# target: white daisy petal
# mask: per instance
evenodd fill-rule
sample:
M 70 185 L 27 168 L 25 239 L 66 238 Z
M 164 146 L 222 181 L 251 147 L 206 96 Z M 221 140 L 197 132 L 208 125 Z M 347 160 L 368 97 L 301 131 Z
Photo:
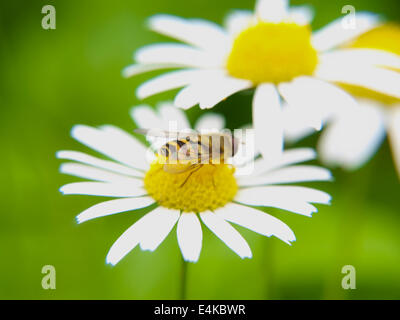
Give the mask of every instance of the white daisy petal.
M 316 132 L 317 129 L 321 129 L 324 121 L 331 112 L 327 113 L 327 115 L 318 115 L 315 119 L 312 114 L 307 117 L 305 116 L 306 112 L 295 106 L 292 106 L 285 102 L 282 106 L 282 114 L 284 126 L 284 133 L 285 141 L 290 143 L 294 143 L 303 138 L 312 134 Z
M 141 155 L 145 154 L 147 148 L 131 136 L 121 130 L 111 126 L 107 126 L 108 130 L 103 130 L 83 125 L 75 125 L 71 132 L 72 137 L 91 148 L 113 159 L 132 167 L 140 169 L 145 169 L 149 166 Z
M 253 124 L 255 132 L 255 137 L 256 149 L 260 151 L 266 161 L 274 161 L 281 157 L 283 146 L 283 131 L 282 114 L 280 100 L 277 90 L 273 84 L 261 84 L 256 89 L 253 100 Z
M 328 194 L 322 191 L 306 187 L 298 186 L 262 186 L 258 187 L 252 187 L 244 189 L 240 192 L 244 193 L 241 196 L 242 198 L 253 193 L 255 195 L 250 197 L 255 198 L 260 197 L 260 199 L 266 196 L 270 198 L 285 199 L 294 199 L 303 201 L 308 202 L 325 204 L 329 204 L 331 200 L 331 196 Z
M 172 64 L 190 67 L 217 67 L 221 65 L 221 61 L 217 61 L 213 56 L 193 47 L 184 44 L 164 43 L 159 44 L 154 44 L 143 47 L 137 50 L 134 58 L 138 63 L 145 64 Z
M 80 223 L 93 219 L 123 212 L 136 210 L 142 208 L 147 207 L 154 203 L 154 199 L 146 196 L 146 197 L 127 198 L 111 200 L 104 202 L 99 203 L 87 209 L 81 213 L 76 217 L 78 223 Z
M 252 87 L 253 85 L 251 81 L 233 78 L 228 76 L 223 76 L 216 78 L 208 78 L 204 83 L 203 93 L 200 99 L 200 108 L 204 109 L 207 108 L 211 108 L 223 100 L 235 93 Z
M 251 258 L 252 256 L 251 250 L 245 239 L 241 236 L 239 232 L 235 229 L 227 222 L 212 212 L 204 212 L 200 213 L 200 217 L 204 224 L 219 238 L 230 248 L 243 259 L 244 258 Z
M 278 219 L 268 214 L 250 207 L 245 206 L 233 203 L 229 203 L 224 207 L 217 210 L 216 214 L 225 220 L 242 226 L 260 234 L 267 236 L 267 237 L 274 236 L 289 244 L 296 239 L 292 230 L 284 223 Z
M 145 215 L 145 216 L 140 219 L 123 233 L 115 242 L 110 249 L 107 255 L 106 259 L 106 263 L 110 264 L 115 265 L 123 258 L 133 249 L 138 245 L 140 240 L 142 236 L 147 230 Z
M 364 87 L 388 95 L 395 97 L 400 99 L 400 73 L 395 71 L 385 69 L 380 67 L 357 65 L 354 64 L 350 66 L 348 65 L 343 68 L 339 68 L 327 63 L 319 65 L 318 69 L 316 71 L 316 75 L 322 79 L 334 82 L 339 82 Z
M 167 73 L 154 78 L 145 82 L 138 87 L 136 91 L 136 94 L 139 99 L 144 99 L 155 94 L 185 86 L 189 84 L 200 80 L 206 76 L 206 77 L 211 73 L 207 70 L 189 69 L 185 70 L 180 70 Z
M 169 103 L 161 103 L 158 107 L 159 113 L 163 122 L 163 128 L 166 130 L 171 130 L 171 122 L 175 127 L 174 131 L 175 130 L 186 130 L 191 128 L 190 124 L 184 112 L 180 109 L 174 106 L 172 105 L 174 104 L 167 102 Z
M 389 120 L 388 133 L 390 140 L 394 161 L 399 175 L 400 177 L 400 106 L 396 106 L 394 111 L 393 111 Z
M 120 197 L 133 197 L 142 196 L 148 193 L 143 189 L 143 181 L 138 180 L 134 183 L 128 182 L 130 183 L 115 183 L 93 182 L 80 182 L 72 183 L 65 185 L 60 188 L 60 192 L 66 195 L 74 194 L 87 195 L 99 196 Z
M 256 187 L 254 188 L 248 188 L 239 190 L 239 191 L 235 197 L 235 201 L 248 205 L 257 206 L 275 207 L 281 209 L 307 216 L 311 216 L 315 212 L 318 210 L 305 199 L 299 196 L 292 197 L 294 193 L 290 190 L 264 189 L 268 187 Z
M 154 31 L 174 38 L 206 50 L 210 50 L 220 48 L 228 43 L 228 37 L 225 31 L 218 25 L 209 21 L 197 19 L 185 19 L 174 16 L 162 14 L 158 14 L 149 19 L 149 27 Z
M 290 106 L 291 110 L 290 116 L 296 118 L 297 123 L 305 128 L 312 127 L 318 131 L 321 127 L 322 123 L 328 119 L 336 112 L 340 110 L 355 107 L 357 103 L 354 98 L 347 93 L 342 89 L 335 85 L 318 79 L 304 76 L 295 79 L 290 83 L 283 83 L 278 86 L 279 91 L 282 96 Z
M 288 14 L 288 0 L 257 0 L 255 11 L 257 18 L 269 22 L 280 23 Z
M 228 14 L 225 20 L 225 27 L 230 35 L 235 35 L 239 33 L 250 25 L 254 18 L 253 12 L 249 10 L 234 10 Z
M 319 51 L 326 51 L 332 49 L 352 40 L 358 37 L 358 36 L 375 27 L 379 24 L 379 17 L 375 14 L 364 12 L 359 12 L 355 14 L 355 27 L 345 25 L 347 21 L 343 16 L 335 20 L 313 34 L 312 42 L 314 47 Z
M 122 70 L 122 75 L 125 77 L 129 77 L 144 73 L 150 72 L 156 70 L 172 68 L 177 68 L 182 66 L 179 64 L 172 64 L 166 63 L 164 64 L 136 64 L 130 65 L 126 67 Z
M 153 108 L 147 105 L 141 105 L 131 108 L 130 114 L 132 118 L 136 124 L 139 128 L 154 128 L 167 129 L 163 127 L 163 123 L 159 116 Z
M 202 85 L 198 85 L 197 83 L 189 85 L 188 86 L 179 91 L 174 100 L 174 105 L 185 110 L 190 108 L 198 104 L 200 100 L 200 97 L 202 93 L 203 89 Z
M 197 262 L 199 258 L 202 246 L 202 231 L 200 222 L 196 214 L 190 213 L 183 213 L 179 219 L 177 227 L 177 237 L 178 243 L 182 253 L 184 260 L 192 262 Z
M 288 149 L 283 152 L 281 158 L 277 159 L 273 162 L 268 162 L 263 159 L 257 159 L 254 163 L 254 167 L 253 176 L 271 171 L 272 170 L 290 165 L 315 159 L 316 157 L 316 153 L 314 149 L 308 148 L 298 148 L 294 149 Z
M 239 185 L 243 187 L 246 186 L 264 185 L 271 184 L 279 184 L 292 183 L 312 181 L 328 181 L 332 179 L 332 176 L 329 170 L 321 167 L 309 165 L 298 165 L 296 166 L 290 166 L 275 170 L 271 172 L 264 174 L 260 176 L 238 177 Z
M 368 102 L 360 102 L 360 106 L 348 110 L 336 118 L 323 132 L 318 144 L 318 148 L 323 161 L 332 165 L 340 165 L 350 169 L 356 169 L 365 163 L 377 149 L 385 135 L 384 118 L 380 110 L 376 107 L 368 104 Z
M 225 119 L 222 115 L 214 113 L 209 112 L 198 118 L 194 129 L 200 132 L 208 130 L 212 130 L 219 131 L 225 128 Z
M 135 178 L 122 175 L 105 170 L 86 165 L 82 164 L 74 163 L 63 163 L 60 167 L 60 172 L 66 174 L 75 176 L 83 178 L 97 181 L 110 182 L 130 182 L 135 183 L 136 179 Z
M 300 25 L 305 25 L 310 24 L 313 19 L 314 15 L 314 11 L 312 7 L 307 5 L 302 5 L 304 6 L 300 6 L 292 7 L 289 9 L 288 20 Z
M 326 64 L 334 66 L 338 66 L 339 65 L 343 67 L 349 66 L 350 67 L 358 64 L 362 67 L 367 66 L 377 66 L 400 69 L 400 56 L 393 53 L 382 50 L 368 49 L 346 49 L 336 50 L 329 52 L 324 53 L 319 56 L 319 64 Z
M 108 170 L 117 173 L 130 176 L 137 177 L 142 177 L 144 176 L 143 172 L 134 169 L 114 162 L 97 158 L 78 151 L 58 151 L 55 156 L 60 159 L 72 160 L 93 166 L 99 168 Z
M 146 221 L 147 231 L 142 236 L 140 242 L 140 246 L 142 250 L 148 250 L 153 251 L 160 245 L 170 232 L 178 220 L 180 214 L 178 210 L 173 210 L 162 207 L 159 207 L 154 210 L 146 215 L 144 218 Z

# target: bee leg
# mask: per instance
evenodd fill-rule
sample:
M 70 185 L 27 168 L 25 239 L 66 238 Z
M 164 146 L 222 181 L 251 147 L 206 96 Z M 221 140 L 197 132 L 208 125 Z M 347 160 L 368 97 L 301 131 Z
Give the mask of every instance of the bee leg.
M 202 166 L 203 165 L 199 165 L 199 166 L 194 168 L 188 175 L 185 179 L 183 183 L 180 186 L 180 188 L 184 186 L 194 172 L 198 171 Z

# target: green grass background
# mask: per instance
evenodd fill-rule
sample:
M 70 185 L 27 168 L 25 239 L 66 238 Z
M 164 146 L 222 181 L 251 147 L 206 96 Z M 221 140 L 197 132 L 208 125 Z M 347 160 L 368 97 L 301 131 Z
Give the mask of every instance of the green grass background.
M 58 191 L 59 186 L 77 179 L 57 173 L 60 161 L 55 158 L 55 151 L 62 149 L 88 150 L 70 138 L 69 131 L 74 124 L 81 123 L 90 125 L 113 124 L 130 131 L 134 126 L 128 114 L 130 107 L 139 103 L 133 91 L 149 74 L 125 80 L 121 75 L 122 68 L 131 63 L 133 51 L 143 45 L 168 39 L 146 30 L 145 21 L 148 16 L 158 13 L 169 13 L 189 17 L 200 17 L 222 23 L 225 14 L 232 8 L 252 9 L 253 0 L 217 1 L 213 0 L 91 1 L 17 1 L 5 0 L 0 3 L 0 124 L 1 147 L 0 266 L 0 299 L 179 299 L 181 258 L 174 231 L 154 253 L 142 252 L 138 247 L 115 267 L 104 264 L 106 253 L 116 238 L 146 211 L 119 214 L 77 225 L 74 219 L 79 212 L 103 199 L 83 196 L 62 196 Z M 266 210 L 288 224 L 296 232 L 297 240 L 291 247 L 274 238 L 266 238 L 238 227 L 252 247 L 254 258 L 242 260 L 205 228 L 202 253 L 199 262 L 188 266 L 187 297 L 193 299 L 400 299 L 400 216 L 399 203 L 400 187 L 392 162 L 389 146 L 386 141 L 374 158 L 356 173 L 334 170 L 335 182 L 309 184 L 333 194 L 332 206 L 319 206 L 319 211 L 312 219 L 279 210 Z M 314 1 L 316 15 L 312 26 L 317 28 L 340 16 L 342 5 L 351 4 L 358 10 L 369 10 L 386 15 L 389 20 L 399 20 L 400 5 L 397 0 L 343 1 Z M 228 127 L 234 128 L 250 121 L 252 93 L 239 93 L 213 110 L 229 116 Z M 57 30 L 41 29 L 41 7 L 46 4 L 53 4 L 57 11 Z M 355 265 L 357 272 L 357 290 L 341 289 L 341 267 L 348 264 Z M 41 269 L 48 264 L 56 266 L 57 290 L 43 290 L 41 286 Z M 174 91 L 148 99 L 150 104 L 174 97 Z M 296 144 L 300 146 L 314 145 L 317 135 Z M 197 107 L 188 112 L 192 122 L 201 113 Z

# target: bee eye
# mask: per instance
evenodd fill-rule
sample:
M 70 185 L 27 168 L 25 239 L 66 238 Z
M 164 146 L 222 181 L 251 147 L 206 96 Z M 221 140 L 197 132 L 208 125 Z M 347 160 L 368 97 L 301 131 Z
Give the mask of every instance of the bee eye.
M 188 136 L 187 135 L 186 139 L 189 143 L 190 140 L 190 137 Z

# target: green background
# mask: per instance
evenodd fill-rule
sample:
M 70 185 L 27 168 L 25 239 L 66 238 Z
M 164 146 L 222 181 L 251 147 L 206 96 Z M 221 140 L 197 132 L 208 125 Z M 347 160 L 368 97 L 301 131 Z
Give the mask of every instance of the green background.
M 128 114 L 130 107 L 138 103 L 133 90 L 151 74 L 128 79 L 121 78 L 121 69 L 132 62 L 132 52 L 143 45 L 168 39 L 146 30 L 145 19 L 155 13 L 169 13 L 189 17 L 200 17 L 222 23 L 225 14 L 232 8 L 252 9 L 253 1 L 234 0 L 226 1 L 205 0 L 99 1 L 17 1 L 5 0 L 0 3 L 0 133 L 1 137 L 0 299 L 179 299 L 181 257 L 174 231 L 154 253 L 134 250 L 114 268 L 105 264 L 106 253 L 116 238 L 146 211 L 119 214 L 76 225 L 74 218 L 79 212 L 103 199 L 84 196 L 62 196 L 58 191 L 59 186 L 77 179 L 57 173 L 60 161 L 55 158 L 56 151 L 62 149 L 88 150 L 69 137 L 70 128 L 77 123 L 92 125 L 113 124 L 130 131 L 134 126 Z M 319 206 L 319 212 L 310 218 L 278 210 L 267 210 L 288 224 L 296 232 L 297 240 L 291 247 L 275 238 L 267 238 L 238 227 L 251 246 L 255 258 L 242 260 L 205 228 L 202 253 L 199 262 L 188 266 L 187 298 L 195 299 L 400 299 L 400 238 L 399 181 L 395 173 L 388 144 L 386 140 L 377 154 L 367 165 L 352 174 L 334 169 L 335 182 L 309 184 L 333 194 L 332 206 Z M 228 127 L 234 128 L 250 121 L 252 91 L 238 94 L 217 106 L 213 111 L 229 115 Z M 341 8 L 349 1 L 309 1 L 315 6 L 316 14 L 313 27 L 317 28 L 341 15 Z M 357 10 L 369 10 L 384 14 L 391 20 L 399 19 L 400 5 L 397 0 L 352 1 Z M 41 29 L 41 7 L 46 4 L 53 4 L 57 12 L 57 30 Z M 357 273 L 357 290 L 341 289 L 341 267 L 349 264 L 355 266 Z M 56 266 L 57 290 L 45 290 L 41 288 L 42 268 L 48 264 Z M 176 90 L 145 100 L 152 104 L 160 100 L 173 98 Z M 197 107 L 188 112 L 192 121 L 201 113 Z M 317 135 L 296 145 L 314 145 Z

